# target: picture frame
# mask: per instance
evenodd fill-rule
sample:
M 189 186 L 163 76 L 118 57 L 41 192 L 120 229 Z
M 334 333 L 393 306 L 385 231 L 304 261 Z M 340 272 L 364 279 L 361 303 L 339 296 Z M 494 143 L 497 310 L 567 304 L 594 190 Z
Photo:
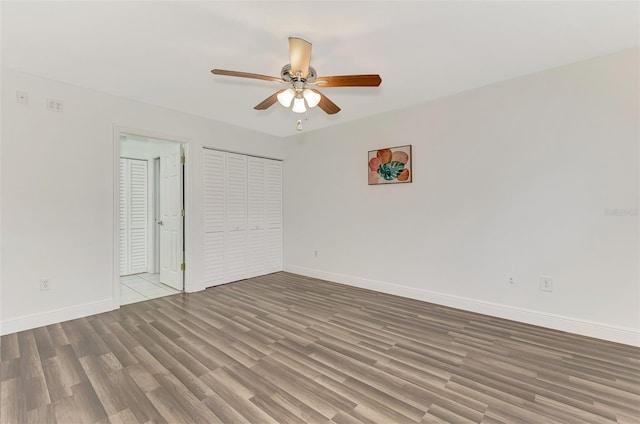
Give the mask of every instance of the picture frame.
M 401 183 L 411 183 L 413 179 L 412 162 L 412 145 L 406 145 L 402 146 L 390 147 L 368 151 L 368 185 L 379 185 Z

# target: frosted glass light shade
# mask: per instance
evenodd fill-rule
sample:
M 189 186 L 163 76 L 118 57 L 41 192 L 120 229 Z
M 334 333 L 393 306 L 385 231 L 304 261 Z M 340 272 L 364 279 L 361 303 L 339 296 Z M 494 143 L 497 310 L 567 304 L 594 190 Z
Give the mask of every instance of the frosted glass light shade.
M 304 98 L 300 97 L 301 98 L 295 98 L 292 109 L 293 112 L 298 113 L 302 113 L 306 112 L 306 108 L 304 102 Z
M 305 89 L 303 92 L 303 95 L 306 101 L 308 106 L 311 108 L 315 107 L 319 103 L 321 99 L 321 95 L 309 89 Z
M 295 92 L 293 89 L 289 88 L 278 94 L 277 97 L 278 100 L 281 105 L 288 108 L 291 104 L 292 101 L 295 96 Z

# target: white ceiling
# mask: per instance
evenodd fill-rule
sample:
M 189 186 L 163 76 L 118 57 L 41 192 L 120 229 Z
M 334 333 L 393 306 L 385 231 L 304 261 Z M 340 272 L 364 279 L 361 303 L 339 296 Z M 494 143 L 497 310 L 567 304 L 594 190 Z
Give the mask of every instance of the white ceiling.
M 299 0 L 294 2 L 159 2 L 153 1 L 15 2 L 1 1 L 2 65 L 25 72 L 237 125 L 265 133 L 282 136 L 294 134 L 297 115 L 277 104 L 266 111 L 256 111 L 252 107 L 280 88 L 279 83 L 215 76 L 209 70 L 218 68 L 278 76 L 282 66 L 288 62 L 288 36 L 300 36 L 313 43 L 312 64 L 320 76 L 368 73 L 380 73 L 383 82 L 380 88 L 327 88 L 322 91 L 343 109 L 337 115 L 327 116 L 318 108 L 309 111 L 304 127 L 308 131 L 392 110 L 533 72 L 639 45 L 639 3 L 602 1 L 511 2 L 417 2 L 344 2 Z

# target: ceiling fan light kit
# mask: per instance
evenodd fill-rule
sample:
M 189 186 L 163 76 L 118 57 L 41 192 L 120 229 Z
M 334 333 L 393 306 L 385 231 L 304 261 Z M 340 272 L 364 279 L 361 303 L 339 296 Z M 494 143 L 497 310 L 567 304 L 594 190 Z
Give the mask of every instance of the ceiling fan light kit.
M 296 113 L 305 113 L 306 109 L 305 105 L 304 98 L 296 96 L 293 103 L 292 111 Z
M 321 95 L 309 89 L 305 89 L 301 91 L 297 91 L 291 88 L 289 88 L 277 94 L 277 100 L 284 108 L 289 108 L 293 100 L 293 104 L 292 111 L 296 113 L 302 113 L 306 112 L 305 101 L 307 106 L 310 108 L 317 106 L 321 99 Z
M 290 107 L 293 99 L 294 99 L 295 95 L 295 91 L 291 88 L 289 88 L 277 94 L 277 98 L 279 103 L 286 108 Z
M 290 86 L 273 94 L 254 107 L 257 110 L 265 110 L 277 102 L 287 108 L 291 107 L 294 113 L 306 113 L 307 107 L 312 108 L 317 106 L 328 114 L 338 113 L 341 109 L 327 97 L 316 89 L 310 87 L 328 88 L 333 87 L 378 87 L 381 83 L 381 77 L 376 74 L 317 77 L 316 70 L 310 66 L 312 44 L 298 37 L 289 37 L 289 43 L 290 63 L 282 67 L 280 78 L 257 74 L 217 69 L 210 71 L 216 75 L 231 76 L 279 82 Z
M 307 103 L 307 105 L 311 108 L 317 106 L 321 99 L 321 95 L 309 89 L 305 89 L 302 94 Z

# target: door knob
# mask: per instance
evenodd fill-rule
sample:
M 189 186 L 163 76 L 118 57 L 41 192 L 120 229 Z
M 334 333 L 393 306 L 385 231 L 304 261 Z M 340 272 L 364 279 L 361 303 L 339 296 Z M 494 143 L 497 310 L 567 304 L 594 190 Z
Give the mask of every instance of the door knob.
M 163 225 L 163 221 L 161 220 L 160 220 L 156 222 L 160 225 Z

